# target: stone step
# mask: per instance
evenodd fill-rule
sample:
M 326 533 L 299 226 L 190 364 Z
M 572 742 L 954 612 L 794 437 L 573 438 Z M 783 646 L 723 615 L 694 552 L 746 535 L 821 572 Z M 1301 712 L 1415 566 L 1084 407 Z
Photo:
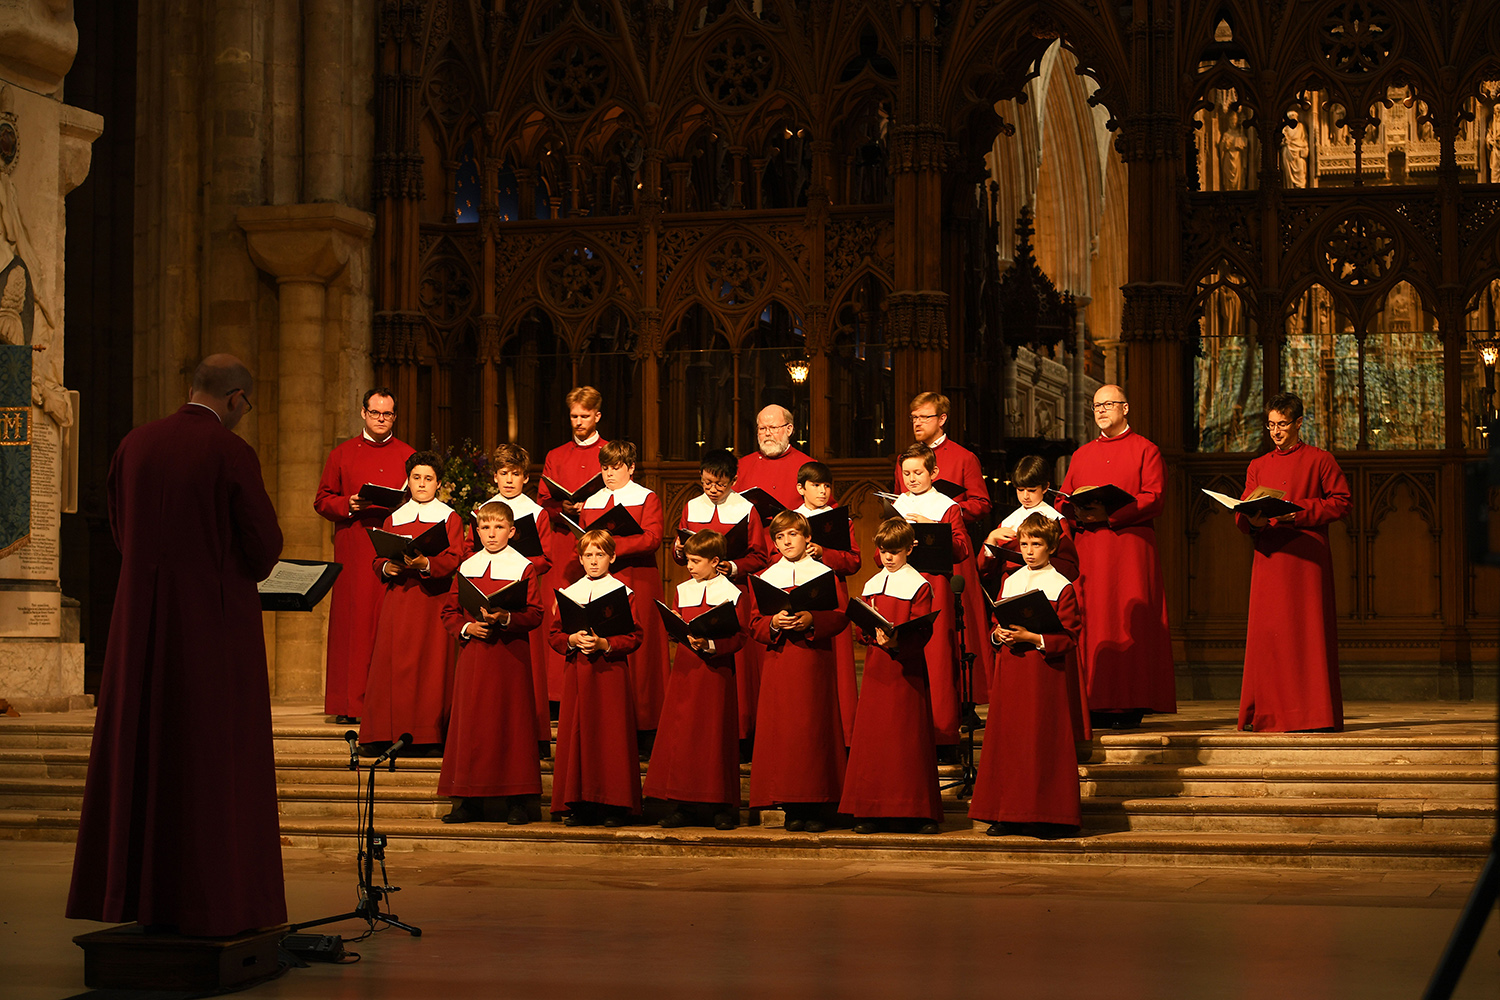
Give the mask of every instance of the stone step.
M 1331 799 L 1276 797 L 1136 798 L 1092 797 L 1082 799 L 1083 824 L 1087 831 L 1187 831 L 1223 833 L 1348 835 L 1390 834 L 1487 836 L 1495 829 L 1495 812 L 1492 802 L 1483 799 L 1438 801 L 1421 799 Z
M 1079 767 L 1084 796 L 1144 798 L 1218 796 L 1245 797 L 1282 796 L 1308 798 L 1493 799 L 1497 771 L 1491 766 L 1447 766 L 1425 765 L 1350 767 L 1329 765 L 1275 766 L 1139 765 L 1089 764 Z

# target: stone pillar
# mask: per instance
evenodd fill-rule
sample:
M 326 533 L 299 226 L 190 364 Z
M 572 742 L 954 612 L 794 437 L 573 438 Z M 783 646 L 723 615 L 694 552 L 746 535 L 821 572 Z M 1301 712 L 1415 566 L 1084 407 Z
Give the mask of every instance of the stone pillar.
M 0 430 L 0 440 L 13 455 L 29 454 L 30 489 L 5 490 L 0 482 L 0 503 L 11 505 L 0 560 L 0 697 L 23 712 L 84 708 L 84 663 L 76 602 L 64 600 L 59 584 L 60 516 L 68 501 L 68 484 L 76 482 L 77 449 L 69 447 L 77 417 L 76 396 L 64 387 L 64 197 L 88 176 L 92 143 L 104 130 L 100 116 L 64 104 L 58 97 L 78 46 L 71 4 L 6 4 L 0 32 L 0 342 L 10 346 L 12 359 L 31 346 L 30 410 L 25 410 L 26 385 L 19 386 L 19 405 Z M 11 467 L 26 470 L 25 458 Z
M 284 554 L 291 558 L 323 558 L 326 524 L 311 507 L 324 461 L 325 372 L 324 355 L 330 284 L 343 274 L 350 260 L 369 241 L 375 223 L 369 214 L 327 203 L 247 207 L 240 210 L 236 220 L 247 235 L 249 253 L 257 266 L 278 279 L 278 391 L 276 507 L 286 542 Z M 317 697 L 322 689 L 327 603 L 311 614 L 281 613 L 276 616 L 273 694 L 280 699 Z M 256 373 L 264 382 L 272 373 Z

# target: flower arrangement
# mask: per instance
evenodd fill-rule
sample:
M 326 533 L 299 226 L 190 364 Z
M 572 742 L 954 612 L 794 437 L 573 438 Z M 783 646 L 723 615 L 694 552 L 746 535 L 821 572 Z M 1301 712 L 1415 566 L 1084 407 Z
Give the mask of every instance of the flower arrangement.
M 466 439 L 459 444 L 440 450 L 435 439 L 431 448 L 441 454 L 443 461 L 443 480 L 436 497 L 455 510 L 467 525 L 474 508 L 495 494 L 494 474 L 489 457 L 481 447 Z

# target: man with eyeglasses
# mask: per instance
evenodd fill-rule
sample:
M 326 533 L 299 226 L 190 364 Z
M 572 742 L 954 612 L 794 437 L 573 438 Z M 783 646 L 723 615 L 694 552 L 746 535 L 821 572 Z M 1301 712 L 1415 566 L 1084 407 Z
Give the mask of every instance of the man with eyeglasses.
M 171 416 L 142 425 L 125 436 L 110 465 L 107 488 L 110 527 L 122 553 L 83 801 L 67 917 L 119 923 L 138 921 L 149 932 L 172 931 L 191 936 L 225 936 L 284 923 L 285 907 L 267 669 L 258 583 L 272 572 L 284 542 L 254 449 L 231 430 L 251 408 L 254 377 L 231 355 L 211 355 L 194 372 L 189 401 Z
M 405 462 L 415 449 L 395 437 L 396 400 L 392 390 L 382 387 L 366 391 L 361 408 L 362 433 L 337 444 L 327 460 L 313 504 L 319 514 L 334 523 L 334 560 L 345 566 L 331 592 L 327 654 L 324 709 L 340 725 L 357 724 L 363 714 L 365 691 L 381 603 L 387 588 L 377 575 L 368 571 L 376 556 L 366 528 L 380 527 L 391 508 L 376 506 L 356 495 L 366 483 L 400 490 L 406 483 Z
M 1236 514 L 1237 526 L 1254 538 L 1249 614 L 1238 728 L 1258 732 L 1343 731 L 1341 686 L 1338 669 L 1336 614 L 1332 564 L 1327 525 L 1347 515 L 1351 501 L 1346 479 L 1332 454 L 1300 440 L 1305 405 L 1295 393 L 1278 393 L 1267 402 L 1267 427 L 1274 449 L 1249 463 L 1242 500 L 1258 489 L 1276 490 L 1303 510 L 1273 520 Z
M 1120 385 L 1103 385 L 1094 395 L 1093 412 L 1101 436 L 1081 446 L 1073 455 L 1061 488 L 1065 494 L 1087 486 L 1115 485 L 1135 498 L 1132 502 L 1110 514 L 1100 505 L 1066 504 L 1063 511 L 1074 523 L 1079 566 L 1078 587 L 1084 624 L 1081 646 L 1089 704 L 1095 728 L 1134 729 L 1146 713 L 1175 713 L 1175 673 L 1168 627 L 1164 584 L 1153 524 L 1165 501 L 1165 468 L 1158 448 L 1128 426 L 1129 402 Z
M 772 403 L 758 413 L 756 423 L 758 452 L 740 459 L 733 490 L 740 493 L 757 487 L 765 491 L 788 509 L 795 509 L 803 502 L 797 488 L 798 470 L 812 458 L 792 445 L 794 429 L 793 414 L 784 407 Z

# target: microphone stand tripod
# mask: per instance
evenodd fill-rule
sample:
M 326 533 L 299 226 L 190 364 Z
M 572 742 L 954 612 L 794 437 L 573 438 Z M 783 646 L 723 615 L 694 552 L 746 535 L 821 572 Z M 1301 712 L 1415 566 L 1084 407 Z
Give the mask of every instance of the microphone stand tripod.
M 959 649 L 958 664 L 960 707 L 961 715 L 959 725 L 960 738 L 959 751 L 960 774 L 956 779 L 940 785 L 943 789 L 958 788 L 958 798 L 971 797 L 977 773 L 974 761 L 974 733 L 982 724 L 977 714 L 973 683 L 973 672 L 976 655 L 966 648 L 966 625 L 962 602 L 964 578 L 955 574 L 952 580 L 954 625 Z
M 401 888 L 389 884 L 385 863 L 386 836 L 376 833 L 374 818 L 376 772 L 382 762 L 389 760 L 389 771 L 396 771 L 397 752 L 388 751 L 369 765 L 368 784 L 364 805 L 357 868 L 359 905 L 349 912 L 291 925 L 288 932 L 295 933 L 307 928 L 352 919 L 363 919 L 367 924 L 366 936 L 375 931 L 377 922 L 406 931 L 413 937 L 421 937 L 421 928 L 400 921 L 395 915 L 381 911 L 381 902 Z M 356 772 L 356 788 L 358 784 L 359 761 L 356 743 L 350 740 L 351 753 L 349 769 Z M 374 862 L 380 861 L 381 885 L 374 884 Z

